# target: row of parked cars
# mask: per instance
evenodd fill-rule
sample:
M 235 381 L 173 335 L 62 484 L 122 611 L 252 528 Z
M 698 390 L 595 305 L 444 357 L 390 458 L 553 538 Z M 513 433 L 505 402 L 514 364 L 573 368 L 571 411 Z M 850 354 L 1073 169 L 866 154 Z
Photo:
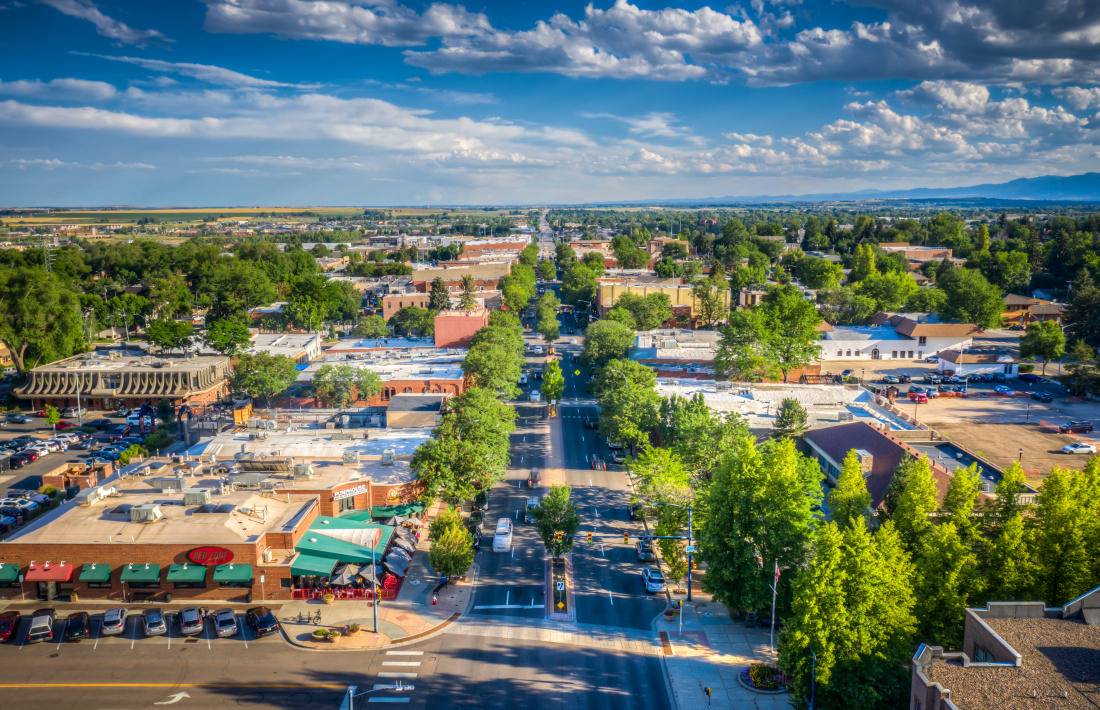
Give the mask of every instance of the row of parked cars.
M 182 636 L 198 636 L 204 631 L 207 618 L 211 620 L 214 632 L 219 637 L 233 637 L 241 631 L 235 611 L 227 608 L 210 612 L 200 607 L 187 607 L 174 614 L 166 613 L 159 608 L 149 608 L 139 611 L 140 627 L 146 637 L 166 635 L 174 619 Z M 29 615 L 30 622 L 23 638 L 24 643 L 31 643 L 56 640 L 57 615 L 53 608 L 42 608 Z M 258 638 L 278 631 L 281 626 L 269 607 L 260 606 L 247 609 L 244 620 L 254 631 Z M 92 617 L 88 612 L 73 612 L 65 617 L 62 635 L 64 641 L 77 641 L 90 637 Z M 124 608 L 119 607 L 106 610 L 99 619 L 99 637 L 118 636 L 124 633 L 128 616 L 133 616 Z M 12 610 L 0 613 L 0 642 L 16 641 L 22 616 L 21 612 Z

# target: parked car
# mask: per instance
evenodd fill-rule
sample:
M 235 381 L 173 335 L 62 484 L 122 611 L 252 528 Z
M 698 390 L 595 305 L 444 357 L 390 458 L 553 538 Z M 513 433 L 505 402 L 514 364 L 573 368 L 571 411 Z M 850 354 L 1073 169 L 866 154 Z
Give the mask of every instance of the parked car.
M 152 636 L 165 635 L 168 631 L 167 624 L 162 610 L 158 608 L 149 608 L 142 610 L 141 616 L 144 634 L 148 637 Z
M 130 426 L 126 424 L 120 424 L 112 427 L 107 433 L 108 440 L 113 442 L 121 440 L 129 434 L 131 430 Z
M 654 547 L 651 542 L 644 540 L 639 540 L 635 545 L 636 556 L 639 562 L 652 562 L 656 559 Z
M 88 612 L 73 612 L 67 617 L 64 629 L 64 637 L 66 641 L 77 641 L 89 637 L 90 618 Z
M 204 628 L 205 616 L 205 610 L 197 607 L 188 607 L 179 611 L 178 616 L 181 634 L 187 636 L 197 635 L 201 634 Z
M 494 534 L 492 549 L 495 552 L 506 552 L 511 550 L 513 534 L 512 522 L 509 518 L 503 517 L 498 519 Z
M 5 418 L 10 423 L 24 424 L 29 422 L 30 420 L 27 416 L 21 413 L 8 413 Z
M 940 359 L 938 355 L 933 354 L 926 357 L 924 362 L 931 363 L 938 363 Z
M 12 516 L 0 513 L 0 533 L 4 533 L 8 532 L 16 526 L 19 522 L 20 518 L 16 516 Z
M 11 469 L 19 469 L 33 462 L 39 458 L 38 452 L 28 451 L 21 451 L 10 458 L 9 465 Z
M 88 426 L 97 429 L 107 429 L 115 425 L 111 419 L 105 418 L 97 418 L 85 423 Z
M 126 407 L 122 407 L 111 413 L 111 416 L 121 418 L 128 417 L 132 410 Z
M 82 408 L 70 407 L 65 407 L 60 410 L 60 416 L 66 418 L 72 418 L 81 416 L 86 413 L 86 410 Z
M 1095 446 L 1082 442 L 1075 442 L 1062 447 L 1061 452 L 1064 454 L 1096 454 L 1097 450 Z
M 271 609 L 265 606 L 258 606 L 247 610 L 245 618 L 247 623 L 254 631 L 257 637 L 261 637 L 272 633 L 276 633 L 279 629 L 279 623 Z
M 929 400 L 928 394 L 924 392 L 910 392 L 908 395 L 909 400 L 913 401 L 915 403 L 919 404 L 923 403 L 927 403 Z
M 898 384 L 902 381 L 897 376 L 893 375 L 884 375 L 881 380 L 882 383 L 887 384 Z
M 1089 433 L 1093 431 L 1094 427 L 1091 421 L 1085 420 L 1071 420 L 1066 424 L 1059 427 L 1059 432 L 1064 434 L 1067 433 Z
M 611 458 L 614 463 L 620 464 L 625 462 L 626 458 L 626 452 L 622 449 L 611 449 Z
M 1054 398 L 1051 394 L 1043 392 L 1032 392 L 1030 395 L 1031 399 L 1041 402 L 1045 403 L 1049 403 L 1053 402 Z
M 31 619 L 25 639 L 27 644 L 53 640 L 54 635 L 53 630 L 56 614 L 54 608 L 45 608 L 34 611 L 31 615 Z
M 656 568 L 646 566 L 641 573 L 644 585 L 645 592 L 648 594 L 654 594 L 664 592 L 666 588 L 665 578 L 660 570 Z
M 0 613 L 0 642 L 7 642 L 12 640 L 18 628 L 22 616 L 19 611 L 10 610 Z
M 235 636 L 239 631 L 238 623 L 235 612 L 231 609 L 221 609 L 213 613 L 215 631 L 219 637 L 228 637 Z
M 538 507 L 540 500 L 536 497 L 529 497 L 526 501 L 524 516 L 524 522 L 529 524 L 535 522 L 534 510 Z
M 125 608 L 112 608 L 107 610 L 104 614 L 100 629 L 100 636 L 122 635 L 125 630 L 125 623 L 127 612 Z

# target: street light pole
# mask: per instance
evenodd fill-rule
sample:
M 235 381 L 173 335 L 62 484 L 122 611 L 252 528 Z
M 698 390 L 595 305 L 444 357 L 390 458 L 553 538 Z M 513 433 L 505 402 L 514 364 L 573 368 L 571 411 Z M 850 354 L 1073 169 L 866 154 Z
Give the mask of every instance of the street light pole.
M 688 525 L 687 537 L 688 541 L 688 550 L 687 559 L 688 563 L 687 578 L 687 601 L 692 602 L 692 573 L 693 553 L 694 549 L 692 536 L 693 534 L 693 506 L 689 504 L 687 507 L 689 520 Z

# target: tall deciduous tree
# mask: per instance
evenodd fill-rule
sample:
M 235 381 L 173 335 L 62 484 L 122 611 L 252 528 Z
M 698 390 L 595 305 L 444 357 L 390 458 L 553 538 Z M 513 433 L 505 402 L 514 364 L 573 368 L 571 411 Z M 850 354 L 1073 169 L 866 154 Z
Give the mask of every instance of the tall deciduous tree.
M 436 277 L 431 281 L 429 301 L 429 309 L 437 312 L 449 309 L 451 304 L 449 291 L 444 281 L 441 277 Z
M 559 558 L 573 547 L 574 541 L 580 522 L 575 505 L 571 499 L 571 490 L 567 485 L 552 486 L 533 512 L 537 529 L 549 554 L 555 558 Z
M 236 355 L 248 346 L 251 342 L 251 333 L 245 323 L 234 319 L 224 319 L 208 324 L 204 336 L 204 340 L 208 346 L 216 351 L 226 355 Z
M 1087 269 L 1081 269 L 1071 288 L 1069 301 L 1065 315 L 1065 321 L 1069 326 L 1069 330 L 1075 338 L 1085 341 L 1092 347 L 1100 347 L 1100 289 Z
M 584 355 L 585 359 L 594 365 L 601 366 L 614 359 L 625 357 L 634 340 L 634 334 L 633 330 L 618 322 L 610 320 L 598 320 L 587 327 L 585 334 L 585 344 Z
M 474 554 L 472 535 L 464 525 L 451 525 L 444 530 L 441 535 L 433 537 L 429 557 L 433 569 L 438 573 L 447 577 L 457 577 L 465 573 L 473 562 Z
M 981 492 L 981 479 L 975 462 L 969 466 L 957 468 L 954 472 L 944 497 L 940 510 L 941 518 L 954 524 L 963 542 L 971 545 L 976 539 L 978 521 L 975 516 L 978 499 Z
M 953 522 L 931 526 L 921 539 L 915 560 L 917 611 L 920 627 L 921 637 L 931 643 L 959 649 L 962 640 L 964 611 L 978 591 L 977 558 L 962 539 Z
M 999 288 L 989 283 L 978 270 L 964 268 L 951 270 L 937 280 L 937 286 L 943 290 L 947 297 L 942 315 L 947 319 L 974 323 L 983 328 L 991 328 L 999 325 L 1004 304 L 1002 294 Z
M 711 327 L 725 320 L 729 315 L 728 300 L 730 291 L 729 286 L 722 271 L 719 269 L 707 278 L 697 281 L 693 288 L 696 314 L 700 326 L 706 328 Z
M 368 339 L 385 338 L 388 334 L 388 327 L 386 322 L 382 316 L 373 314 L 362 317 L 351 332 L 355 337 Z
M 870 509 L 871 497 L 867 487 L 860 459 L 855 450 L 849 450 L 842 463 L 841 470 L 837 477 L 836 485 L 827 496 L 832 519 L 842 526 L 846 526 L 852 521 L 864 521 Z
M 541 386 L 541 391 L 544 399 L 548 402 L 560 400 L 564 392 L 565 384 L 564 376 L 560 365 L 557 360 L 551 360 L 546 367 L 543 374 L 543 380 Z
M 356 367 L 348 364 L 323 364 L 315 373 L 313 379 L 313 389 L 319 398 L 338 409 L 345 409 L 357 400 L 367 400 L 381 391 L 381 379 L 378 374 L 369 369 Z
M 905 458 L 893 475 L 900 480 L 900 487 L 897 491 L 896 500 L 890 516 L 903 542 L 911 552 L 916 553 L 921 547 L 921 541 L 933 526 L 932 516 L 937 510 L 936 486 L 930 463 L 925 456 Z
M 1096 580 L 1091 578 L 1092 557 L 1096 551 L 1089 548 L 1090 508 L 1086 502 L 1090 497 L 1076 471 L 1056 468 L 1043 480 L 1035 506 L 1035 534 L 1033 550 L 1038 564 L 1036 587 L 1039 598 L 1050 604 L 1063 604 L 1096 584 Z
M 594 382 L 594 390 L 601 407 L 600 430 L 609 440 L 617 441 L 633 448 L 648 442 L 650 433 L 656 429 L 660 398 L 655 389 L 656 377 L 653 370 L 632 360 L 615 359 L 601 369 Z
M 266 405 L 270 407 L 270 399 L 282 393 L 294 383 L 298 374 L 294 360 L 286 356 L 269 354 L 263 352 L 254 354 L 244 354 L 238 359 L 231 382 L 232 389 L 236 392 L 264 400 Z
M 165 319 L 159 319 L 151 322 L 146 330 L 146 336 L 149 341 L 164 350 L 184 349 L 190 344 L 193 336 L 193 327 L 190 322 Z
M 1066 353 L 1066 342 L 1065 335 L 1060 325 L 1054 321 L 1044 321 L 1029 324 L 1025 334 L 1020 341 L 1020 353 L 1022 358 L 1036 358 L 1042 360 L 1042 372 L 1044 376 L 1048 361 L 1059 359 Z
M 38 365 L 75 354 L 84 348 L 85 336 L 77 293 L 62 283 L 57 275 L 40 267 L 0 267 L 0 342 L 7 346 L 17 370 L 24 372 Z
M 814 361 L 820 353 L 818 325 L 822 320 L 813 303 L 807 300 L 797 288 L 789 285 L 771 290 L 759 306 L 748 310 L 740 310 L 731 315 L 730 322 L 724 329 L 715 360 L 716 369 L 724 376 L 736 376 L 742 379 L 757 380 L 781 374 L 785 382 L 791 370 L 805 366 Z

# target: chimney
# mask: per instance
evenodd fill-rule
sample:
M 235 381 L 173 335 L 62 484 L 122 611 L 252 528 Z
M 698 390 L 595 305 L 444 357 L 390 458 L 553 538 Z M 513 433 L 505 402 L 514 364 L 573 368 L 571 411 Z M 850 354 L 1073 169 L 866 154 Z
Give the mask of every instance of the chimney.
M 861 470 L 865 478 L 869 477 L 873 469 L 874 461 L 874 457 L 869 451 L 862 449 L 856 449 L 855 452 L 860 464 Z

